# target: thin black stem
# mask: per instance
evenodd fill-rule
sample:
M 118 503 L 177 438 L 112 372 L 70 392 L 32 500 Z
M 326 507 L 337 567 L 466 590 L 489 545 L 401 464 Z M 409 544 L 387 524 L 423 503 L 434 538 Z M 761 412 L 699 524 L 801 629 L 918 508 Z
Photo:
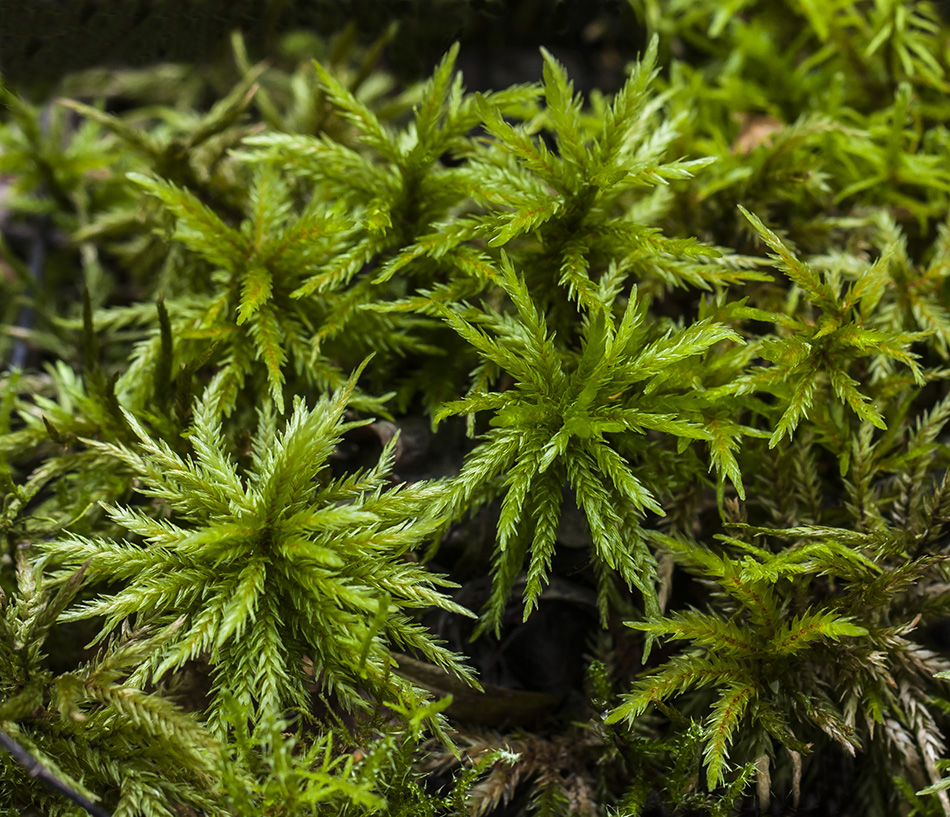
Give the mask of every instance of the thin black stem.
M 81 793 L 72 789 L 48 770 L 14 739 L 0 728 L 0 743 L 18 763 L 26 769 L 30 776 L 39 780 L 52 789 L 60 793 L 95 817 L 112 817 L 109 813 L 92 802 Z

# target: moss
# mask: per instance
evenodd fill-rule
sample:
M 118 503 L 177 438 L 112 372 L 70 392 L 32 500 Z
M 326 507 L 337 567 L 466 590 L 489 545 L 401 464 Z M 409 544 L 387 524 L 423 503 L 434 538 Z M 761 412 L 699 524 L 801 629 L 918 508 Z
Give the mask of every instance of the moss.
M 807 813 L 838 813 L 844 801 L 865 815 L 950 813 L 944 775 L 950 499 L 948 487 L 950 198 L 946 23 L 930 3 L 633 2 L 576 20 L 561 6 L 533 77 L 465 88 L 466 40 L 447 48 L 424 81 L 406 83 L 404 55 L 429 48 L 419 9 L 373 43 L 357 23 L 330 39 L 286 28 L 299 19 L 275 11 L 260 42 L 236 34 L 195 68 L 173 63 L 70 74 L 38 105 L 9 73 L 0 130 L 2 188 L 0 438 L 0 608 L 0 779 L 8 813 L 219 814 L 726 814 L 786 803 Z M 629 46 L 605 21 L 628 26 L 629 41 L 644 44 L 624 80 L 600 91 L 591 79 Z M 477 31 L 500 10 L 492 3 L 465 7 Z M 584 61 L 572 57 L 566 27 L 592 42 Z M 538 17 L 530 2 L 509 23 Z

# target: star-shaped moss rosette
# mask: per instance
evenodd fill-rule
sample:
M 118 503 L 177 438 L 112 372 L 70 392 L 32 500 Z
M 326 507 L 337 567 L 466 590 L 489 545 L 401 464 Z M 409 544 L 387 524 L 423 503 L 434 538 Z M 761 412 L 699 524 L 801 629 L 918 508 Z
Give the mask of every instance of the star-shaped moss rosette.
M 115 588 L 65 612 L 64 621 L 105 616 L 101 639 L 129 620 L 161 627 L 184 615 L 187 623 L 142 664 L 133 677 L 136 682 L 154 681 L 190 660 L 205 656 L 215 672 L 209 716 L 213 725 L 223 724 L 219 691 L 228 690 L 242 706 L 260 716 L 308 704 L 306 658 L 311 661 L 319 687 L 348 709 L 367 708 L 378 702 L 418 703 L 421 691 L 395 673 L 391 650 L 416 654 L 477 686 L 468 669 L 411 618 L 413 610 L 435 607 L 471 616 L 439 591 L 453 584 L 404 557 L 439 525 L 428 513 L 439 488 L 429 483 L 386 487 L 394 449 L 392 442 L 370 470 L 333 478 L 328 458 L 344 433 L 366 421 L 344 422 L 343 413 L 356 382 L 356 373 L 346 387 L 309 408 L 298 398 L 283 429 L 271 411 L 262 412 L 245 473 L 226 452 L 214 406 L 218 396 L 206 392 L 195 411 L 190 437 L 194 456 L 180 457 L 164 441 L 153 438 L 130 413 L 127 417 L 140 442 L 135 448 L 87 441 L 127 463 L 141 482 L 140 493 L 155 500 L 148 506 L 106 508 L 113 521 L 134 536 L 129 540 L 72 536 L 44 545 L 45 560 L 62 567 L 62 578 L 87 561 L 86 578 Z
M 606 621 L 611 574 L 640 591 L 647 614 L 658 615 L 653 558 L 642 534 L 640 520 L 648 512 L 663 516 L 657 487 L 646 484 L 635 471 L 648 445 L 646 432 L 674 440 L 682 452 L 694 439 L 706 442 L 710 449 L 709 469 L 732 482 L 740 496 L 745 496 L 735 451 L 743 435 L 758 433 L 727 418 L 729 387 L 702 389 L 696 386 L 719 365 L 707 361 L 708 353 L 724 340 L 740 346 L 742 338 L 726 324 L 707 318 L 660 335 L 649 326 L 645 303 L 634 288 L 619 318 L 604 306 L 583 321 L 580 353 L 564 348 L 549 327 L 525 283 L 504 255 L 498 276 L 517 313 L 504 314 L 463 305 L 442 309 L 443 318 L 483 358 L 468 397 L 447 403 L 437 417 L 490 411 L 490 428 L 468 456 L 445 499 L 449 512 L 460 515 L 483 497 L 503 493 L 493 569 L 493 590 L 483 626 L 499 627 L 505 606 L 523 563 L 528 561 L 525 591 L 525 618 L 533 611 L 550 571 L 563 499 L 562 489 L 569 484 L 588 522 L 599 581 L 601 614 Z M 492 390 L 490 372 L 503 372 L 512 382 L 511 388 Z M 611 281 L 607 278 L 598 292 L 603 304 Z M 742 314 L 742 304 L 733 304 L 732 313 Z M 733 361 L 725 351 L 719 358 Z

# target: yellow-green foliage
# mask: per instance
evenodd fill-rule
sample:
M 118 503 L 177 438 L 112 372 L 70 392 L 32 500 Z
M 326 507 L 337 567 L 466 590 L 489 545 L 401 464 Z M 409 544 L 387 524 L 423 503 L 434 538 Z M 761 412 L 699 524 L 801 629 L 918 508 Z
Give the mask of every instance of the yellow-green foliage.
M 0 535 L 0 814 L 231 815 L 486 814 L 500 804 L 539 815 L 642 814 L 653 808 L 727 815 L 751 798 L 800 797 L 809 774 L 839 754 L 860 814 L 950 814 L 944 766 L 949 657 L 933 632 L 950 613 L 950 450 L 945 429 L 950 416 L 950 113 L 946 22 L 924 0 L 630 1 L 628 12 L 646 46 L 617 93 L 580 95 L 555 55 L 542 49 L 539 81 L 470 94 L 452 45 L 426 81 L 400 89 L 351 38 L 298 40 L 313 57 L 252 66 L 240 35 L 232 38 L 233 63 L 189 76 L 171 66 L 116 72 L 105 95 L 80 74 L 63 85 L 72 96 L 37 107 L 0 85 L 0 323 Z M 475 670 L 429 624 L 474 617 L 479 640 L 539 615 L 565 570 L 582 574 L 598 614 L 586 638 L 596 661 L 544 735 L 493 736 L 456 721 L 441 690 L 486 701 Z M 452 474 L 405 481 L 392 437 L 362 468 L 338 468 L 341 443 L 380 417 L 467 428 Z M 447 539 L 485 511 L 496 522 L 485 550 L 469 543 L 462 577 L 441 563 Z M 564 569 L 560 530 L 576 504 L 583 555 Z M 457 579 L 488 588 L 480 612 L 451 598 Z

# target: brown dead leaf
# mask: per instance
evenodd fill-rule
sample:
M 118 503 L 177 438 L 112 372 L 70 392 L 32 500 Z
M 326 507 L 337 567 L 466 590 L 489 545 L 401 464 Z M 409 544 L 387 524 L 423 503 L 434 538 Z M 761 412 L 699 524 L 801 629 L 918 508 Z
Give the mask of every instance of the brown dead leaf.
M 785 127 L 784 123 L 770 114 L 745 112 L 737 116 L 741 124 L 739 133 L 731 147 L 731 152 L 747 154 L 762 144 L 768 144 L 772 135 L 781 130 Z

